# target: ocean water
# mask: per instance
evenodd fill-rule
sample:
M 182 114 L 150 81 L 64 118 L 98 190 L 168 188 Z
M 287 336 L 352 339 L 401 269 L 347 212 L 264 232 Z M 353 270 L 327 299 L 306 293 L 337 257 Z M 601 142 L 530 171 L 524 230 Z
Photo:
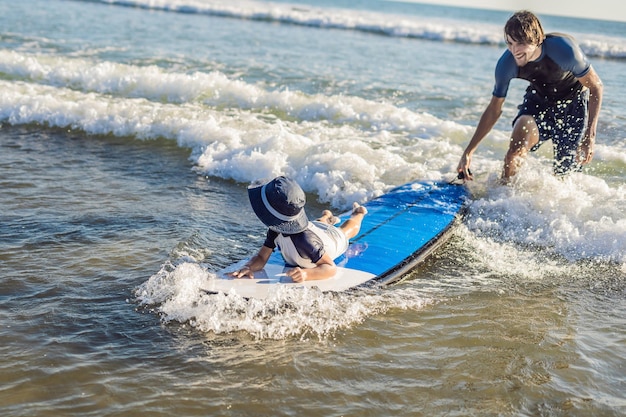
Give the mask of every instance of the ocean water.
M 280 291 L 266 301 L 243 300 L 235 295 L 210 296 L 200 291 L 217 270 L 254 253 L 264 239 L 264 229 L 249 207 L 245 187 L 253 180 L 284 174 L 297 178 L 307 193 L 311 218 L 327 208 L 340 211 L 413 179 L 449 180 L 492 91 L 495 62 L 503 51 L 502 27 L 510 13 L 375 0 L 339 1 L 84 0 L 0 0 L 0 416 L 622 416 L 626 415 L 626 89 L 626 23 L 541 16 L 545 29 L 574 34 L 606 85 L 594 161 L 582 171 L 560 180 L 552 176 L 550 144 L 531 156 L 510 186 L 497 185 L 511 121 L 526 85 L 514 82 L 501 119 L 475 154 L 470 213 L 445 246 L 397 285 L 329 295 L 313 291 Z

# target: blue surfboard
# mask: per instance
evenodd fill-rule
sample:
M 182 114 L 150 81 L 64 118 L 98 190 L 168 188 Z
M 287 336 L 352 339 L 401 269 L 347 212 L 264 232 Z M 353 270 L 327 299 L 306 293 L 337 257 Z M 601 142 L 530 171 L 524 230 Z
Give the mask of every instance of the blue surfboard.
M 396 282 L 447 240 L 453 228 L 463 217 L 469 195 L 466 186 L 434 181 L 416 181 L 395 188 L 383 195 L 364 204 L 369 211 L 363 220 L 359 234 L 352 239 L 346 253 L 334 260 L 338 267 L 338 273 L 329 279 L 294 283 L 284 272 L 288 268 L 278 250 L 272 254 L 264 270 L 255 272 L 255 279 L 235 279 L 227 274 L 236 270 L 245 263 L 245 259 L 218 272 L 215 279 L 210 280 L 206 291 L 212 293 L 222 292 L 227 293 L 233 292 L 245 298 L 265 299 L 281 286 L 316 287 L 323 291 L 342 291 L 369 283 L 387 285 Z M 348 211 L 340 216 L 343 223 L 350 215 Z

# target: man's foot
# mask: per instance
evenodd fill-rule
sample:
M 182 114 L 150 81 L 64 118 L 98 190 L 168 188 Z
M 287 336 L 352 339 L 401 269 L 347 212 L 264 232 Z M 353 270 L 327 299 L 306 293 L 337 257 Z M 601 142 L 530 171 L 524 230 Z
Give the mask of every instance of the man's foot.
M 496 181 L 496 185 L 499 186 L 506 186 L 510 185 L 511 181 L 511 179 L 510 177 L 506 177 L 503 175 Z

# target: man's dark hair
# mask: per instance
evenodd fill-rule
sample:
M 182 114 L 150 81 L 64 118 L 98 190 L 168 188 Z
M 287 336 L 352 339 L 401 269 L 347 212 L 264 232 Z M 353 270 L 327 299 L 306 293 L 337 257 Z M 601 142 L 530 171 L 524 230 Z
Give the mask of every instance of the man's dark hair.
M 542 44 L 545 37 L 544 31 L 540 22 L 536 15 L 529 11 L 523 10 L 517 12 L 511 16 L 505 25 L 504 29 L 505 39 L 507 35 L 514 41 L 529 44 L 538 45 Z

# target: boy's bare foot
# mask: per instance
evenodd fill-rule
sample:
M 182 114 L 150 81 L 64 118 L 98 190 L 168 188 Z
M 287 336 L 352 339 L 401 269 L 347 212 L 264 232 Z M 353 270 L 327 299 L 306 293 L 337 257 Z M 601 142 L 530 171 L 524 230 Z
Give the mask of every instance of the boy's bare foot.
M 354 202 L 353 205 L 352 215 L 359 214 L 361 214 L 366 215 L 368 211 L 365 207 L 356 202 Z
M 330 210 L 324 210 L 320 219 L 320 221 L 325 222 L 331 225 L 339 224 L 340 220 L 338 217 L 334 216 Z

